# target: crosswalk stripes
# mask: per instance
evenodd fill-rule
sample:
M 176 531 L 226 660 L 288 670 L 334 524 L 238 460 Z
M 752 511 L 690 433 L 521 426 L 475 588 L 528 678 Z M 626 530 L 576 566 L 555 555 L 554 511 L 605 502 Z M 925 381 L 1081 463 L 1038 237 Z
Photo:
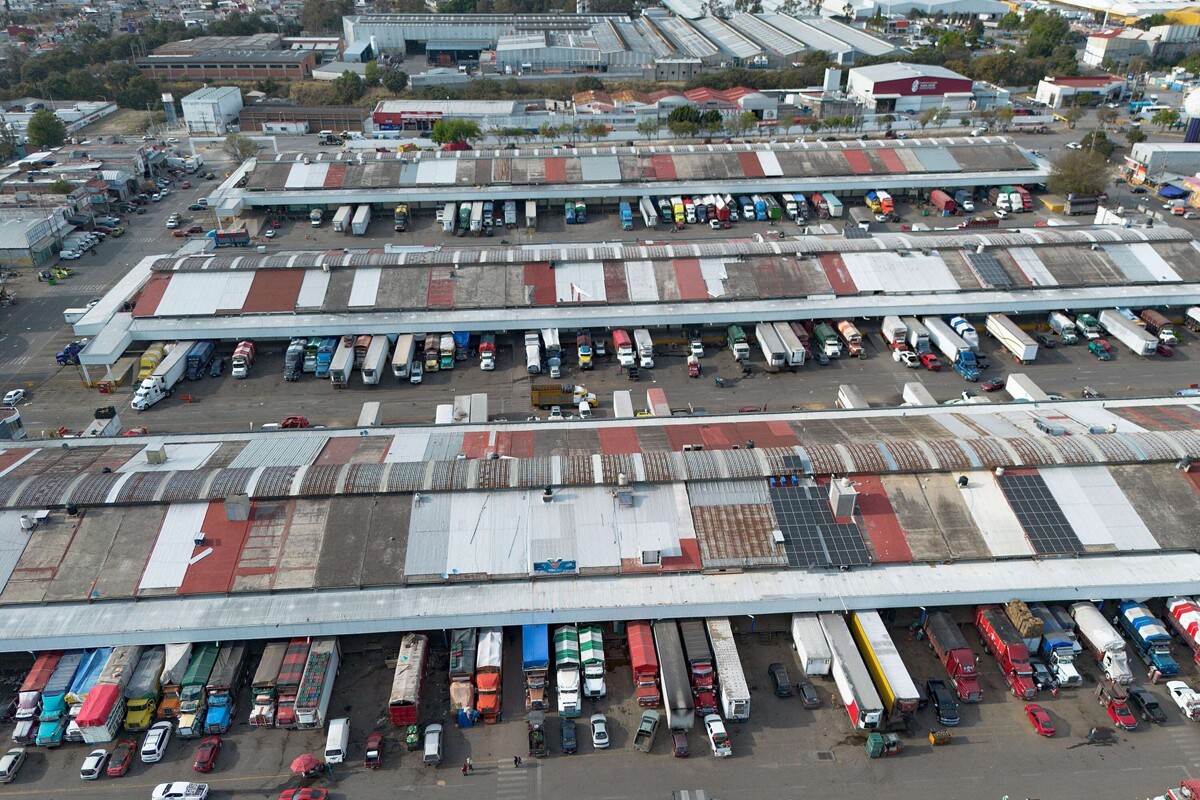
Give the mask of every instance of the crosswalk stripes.
M 534 796 L 529 789 L 530 775 L 536 768 L 536 763 L 527 763 L 520 768 L 514 767 L 511 761 L 500 763 L 496 776 L 497 782 L 496 796 L 502 800 L 506 798 L 533 798 Z
M 1193 763 L 1200 761 L 1200 743 L 1190 725 L 1182 726 L 1171 725 L 1166 729 L 1169 735 L 1186 759 Z
M 32 360 L 32 356 L 24 355 L 0 361 L 4 366 L 13 366 L 18 367 L 27 364 Z

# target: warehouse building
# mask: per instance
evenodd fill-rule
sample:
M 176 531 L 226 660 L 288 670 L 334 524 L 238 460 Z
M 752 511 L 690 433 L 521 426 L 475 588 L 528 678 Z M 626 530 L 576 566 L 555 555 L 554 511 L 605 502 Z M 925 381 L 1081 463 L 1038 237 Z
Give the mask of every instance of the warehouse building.
M 855 20 L 868 20 L 879 14 L 886 18 L 906 17 L 915 11 L 923 17 L 935 17 L 939 15 L 944 17 L 957 16 L 997 19 L 1009 11 L 1011 7 L 1009 3 L 996 0 L 822 0 L 821 11 L 823 17 L 845 17 L 848 6 Z
M 1082 59 L 1084 63 L 1099 68 L 1105 64 L 1120 65 L 1137 56 L 1157 62 L 1174 62 L 1200 48 L 1200 25 L 1163 25 L 1144 30 L 1133 28 L 1101 31 L 1088 37 Z
M 62 238 L 75 227 L 67 219 L 67 210 L 61 208 L 50 210 L 26 208 L 22 209 L 0 209 L 0 267 L 7 269 L 31 269 L 39 267 L 56 257 L 62 246 Z
M 358 132 L 367 129 L 366 123 L 370 118 L 368 113 L 356 106 L 320 106 L 314 107 L 300 106 L 294 101 L 272 101 L 248 105 L 241 110 L 238 119 L 239 129 L 244 132 L 260 132 L 272 134 L 301 134 L 314 133 L 321 130 L 348 131 Z
M 918 114 L 928 109 L 970 110 L 973 99 L 972 83 L 971 79 L 942 67 L 928 65 L 901 63 L 892 63 L 849 69 L 847 91 L 870 112 L 885 114 L 899 113 Z
M 1109 102 L 1118 102 L 1130 93 L 1130 85 L 1126 79 L 1111 75 L 1101 76 L 1064 76 L 1046 77 L 1039 82 L 1035 98 L 1036 102 L 1054 109 L 1068 107 L 1078 104 L 1091 105 Z
M 314 50 L 262 50 L 240 51 L 207 50 L 193 55 L 180 54 L 152 55 L 136 60 L 135 65 L 147 77 L 215 82 L 231 80 L 290 79 L 306 79 L 311 77 L 319 57 Z
M 243 101 L 240 89 L 236 87 L 206 87 L 185 96 L 181 102 L 184 120 L 190 135 L 207 135 L 222 136 L 231 130 L 231 126 L 236 122 L 243 107 Z
M 1158 143 L 1143 142 L 1133 145 L 1130 155 L 1125 159 L 1131 182 L 1139 183 L 1144 182 L 1160 183 L 1166 178 L 1177 176 L 1190 176 L 1200 174 L 1200 144 L 1193 144 L 1178 142 L 1164 142 Z

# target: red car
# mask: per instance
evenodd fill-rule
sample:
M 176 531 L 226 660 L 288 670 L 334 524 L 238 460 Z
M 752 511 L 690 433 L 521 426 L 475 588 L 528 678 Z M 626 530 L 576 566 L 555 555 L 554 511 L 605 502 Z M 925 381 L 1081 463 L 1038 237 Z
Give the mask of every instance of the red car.
M 108 777 L 121 777 L 125 775 L 131 765 L 134 755 L 138 750 L 138 743 L 133 740 L 127 740 L 119 743 L 113 751 L 110 758 L 106 773 Z
M 1156 352 L 1163 357 L 1169 357 L 1173 356 L 1173 349 L 1169 345 L 1160 343 L 1156 347 Z
M 327 800 L 327 790 L 321 788 L 308 787 L 304 788 L 284 790 L 279 796 L 278 800 Z
M 1125 702 L 1114 702 L 1109 703 L 1106 708 L 1109 717 L 1117 726 L 1126 730 L 1132 730 L 1136 728 L 1138 723 L 1136 718 Z
M 310 423 L 306 417 L 297 415 L 293 415 L 285 418 L 280 424 L 280 428 L 285 429 L 304 429 L 310 427 Z
M 1005 386 L 1005 380 L 1003 379 L 997 378 L 989 380 L 980 383 L 980 388 L 987 392 L 995 391 L 1001 389 Z
M 1037 704 L 1026 704 L 1025 711 L 1027 717 L 1038 734 L 1045 737 L 1053 737 L 1056 731 L 1048 713 L 1043 707 Z
M 209 736 L 202 740 L 197 751 L 194 763 L 194 771 L 198 773 L 207 773 L 211 772 L 215 765 L 216 760 L 221 747 L 221 740 L 219 736 Z
M 940 362 L 936 356 L 930 353 L 922 353 L 920 356 L 920 361 L 928 370 L 936 372 L 941 371 L 941 366 Z
M 382 765 L 383 740 L 383 733 L 375 732 L 368 737 L 366 743 L 364 761 L 364 766 L 369 769 L 376 769 Z
M 184 190 L 190 189 L 191 185 L 189 181 L 184 181 L 183 183 L 182 181 L 180 188 Z
M 181 238 L 186 237 L 189 235 L 187 231 L 182 229 L 177 229 L 172 231 L 172 235 L 177 238 Z
M 1109 344 L 1106 339 L 1095 339 L 1095 343 L 1101 347 L 1106 351 L 1110 351 L 1112 349 L 1110 344 Z
M 204 229 L 203 226 L 197 225 L 193 225 L 186 229 L 186 234 L 191 235 L 204 233 Z

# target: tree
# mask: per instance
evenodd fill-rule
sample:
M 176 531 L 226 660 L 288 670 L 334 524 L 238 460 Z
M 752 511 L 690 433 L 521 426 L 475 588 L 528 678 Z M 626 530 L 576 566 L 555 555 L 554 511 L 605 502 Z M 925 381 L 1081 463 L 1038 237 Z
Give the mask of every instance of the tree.
M 1164 130 L 1175 125 L 1180 119 L 1180 115 L 1178 111 L 1173 109 L 1163 109 L 1154 113 L 1151 119 L 1152 124 L 1159 126 L 1160 130 Z
M 743 136 L 757 127 L 758 119 L 752 112 L 743 112 L 732 116 L 726 122 L 725 126 L 729 133 L 734 136 Z
M 1102 154 L 1106 161 L 1116 149 L 1117 145 L 1107 138 L 1106 134 L 1101 131 L 1092 131 L 1085 135 L 1079 142 L 1085 150 L 1093 151 Z
M 930 124 L 935 121 L 938 115 L 938 109 L 927 109 L 918 116 L 918 123 L 923 130 Z
M 689 105 L 685 105 L 674 108 L 668 113 L 668 124 L 673 123 L 691 123 L 696 125 L 698 130 L 701 119 L 701 115 L 697 108 Z
M 404 91 L 408 87 L 409 77 L 405 71 L 397 69 L 389 69 L 383 72 L 381 81 L 384 87 L 391 93 L 398 94 Z
M 0 161 L 6 162 L 15 159 L 19 154 L 19 142 L 16 135 L 8 124 L 0 123 Z
M 637 124 L 637 130 L 640 135 L 647 138 L 654 137 L 656 138 L 661 128 L 661 122 L 656 118 L 652 119 L 647 119 L 643 120 Z
M 1001 125 L 1002 129 L 1006 129 L 1011 124 L 1015 114 L 1013 108 L 1008 106 L 995 109 L 995 120 Z
M 1166 25 L 1170 25 L 1170 19 L 1164 14 L 1160 13 L 1156 13 L 1140 19 L 1133 23 L 1133 27 L 1146 31 L 1153 27 Z
M 480 139 L 482 134 L 478 124 L 474 121 L 461 119 L 445 118 L 435 122 L 431 134 L 431 140 L 437 144 L 468 143 Z
M 230 133 L 225 138 L 222 147 L 223 151 L 236 160 L 239 164 L 254 156 L 260 147 L 258 143 L 248 137 L 234 133 Z
M 1084 117 L 1086 113 L 1085 109 L 1080 106 L 1071 106 L 1063 111 L 1062 115 L 1067 121 L 1069 128 L 1074 129 L 1075 125 Z
M 121 107 L 143 110 L 149 105 L 154 105 L 160 101 L 161 94 L 157 82 L 150 78 L 138 75 L 132 78 L 127 82 L 124 89 L 117 94 L 117 102 Z
M 609 126 L 599 122 L 585 123 L 581 128 L 580 132 L 585 139 L 589 141 L 597 141 L 606 138 L 609 133 Z
M 379 86 L 381 82 L 381 71 L 377 62 L 373 60 L 366 63 L 364 70 L 363 80 L 366 87 L 371 87 Z
M 1117 120 L 1119 115 L 1115 109 L 1105 107 L 1101 107 L 1096 112 L 1096 118 L 1102 130 L 1107 128 L 1108 125 L 1113 123 Z
M 682 138 L 688 138 L 695 137 L 699 130 L 699 125 L 697 122 L 679 121 L 668 121 L 668 128 L 675 137 Z
M 1129 144 L 1132 145 L 1146 141 L 1147 137 L 1145 133 L 1138 127 L 1132 127 L 1126 131 L 1125 137 Z
M 1027 13 L 1025 22 L 1028 26 L 1028 32 L 1024 48 L 1024 54 L 1028 57 L 1042 57 L 1049 56 L 1060 43 L 1068 41 L 1071 33 L 1069 23 L 1057 13 L 1048 13 L 1035 10 Z
M 707 133 L 711 133 L 722 130 L 724 126 L 724 119 L 718 110 L 714 109 L 710 109 L 701 115 L 699 123 L 700 130 Z
M 40 109 L 33 114 L 27 125 L 26 136 L 30 144 L 36 147 L 58 147 L 65 141 L 67 132 L 64 122 L 48 109 Z
M 71 193 L 74 189 L 74 187 L 70 182 L 60 179 L 51 183 L 48 187 L 48 193 L 53 194 L 66 195 Z
M 366 91 L 366 87 L 364 81 L 357 73 L 347 70 L 340 75 L 333 83 L 335 95 L 341 103 L 347 105 L 355 103 L 363 97 Z
M 581 93 L 589 91 L 604 91 L 605 87 L 604 82 L 592 75 L 584 75 L 574 81 L 574 93 Z
M 306 0 L 300 12 L 300 23 L 307 34 L 338 33 L 342 30 L 341 17 L 352 15 L 354 11 L 353 0 Z
M 1107 158 L 1092 150 L 1069 150 L 1052 164 L 1051 173 L 1047 181 L 1047 186 L 1052 193 L 1063 195 L 1069 194 L 1092 195 L 1101 193 L 1105 187 L 1107 171 Z

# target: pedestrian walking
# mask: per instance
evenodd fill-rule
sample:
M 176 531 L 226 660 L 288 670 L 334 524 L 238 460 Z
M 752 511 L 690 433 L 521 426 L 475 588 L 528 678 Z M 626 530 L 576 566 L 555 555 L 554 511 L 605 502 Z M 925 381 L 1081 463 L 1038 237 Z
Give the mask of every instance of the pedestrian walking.
M 461 772 L 464 777 L 468 774 L 468 765 L 464 762 L 461 768 Z
M 473 761 L 469 756 L 465 762 L 468 772 L 473 772 Z
M 513 760 L 514 762 L 514 768 L 520 768 L 523 763 L 521 756 L 514 756 Z

